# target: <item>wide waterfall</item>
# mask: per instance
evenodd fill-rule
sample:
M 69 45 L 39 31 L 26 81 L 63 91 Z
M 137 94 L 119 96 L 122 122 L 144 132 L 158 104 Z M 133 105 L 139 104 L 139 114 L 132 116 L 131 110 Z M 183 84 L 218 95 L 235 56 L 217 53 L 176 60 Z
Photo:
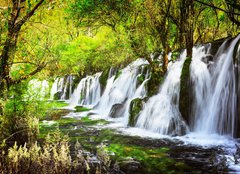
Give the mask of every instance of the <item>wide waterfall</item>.
M 217 53 L 213 58 L 213 61 L 208 62 L 204 62 L 201 60 L 204 55 L 200 54 L 193 57 L 191 67 L 191 77 L 194 85 L 194 90 L 195 102 L 193 107 L 193 111 L 192 115 L 194 119 L 193 124 L 193 130 L 200 133 L 211 134 L 215 133 L 220 134 L 226 134 L 234 136 L 235 125 L 236 123 L 237 101 L 236 79 L 235 74 L 235 69 L 233 61 L 233 54 L 236 43 L 239 41 L 240 35 L 231 42 L 230 47 L 228 44 L 229 41 L 225 41 L 219 49 Z
M 159 84 L 159 91 L 156 95 L 149 98 L 143 106 L 142 110 L 137 118 L 135 127 L 165 135 L 183 135 L 189 132 L 195 132 L 203 134 L 221 134 L 234 136 L 235 127 L 237 119 L 237 91 L 236 72 L 233 60 L 233 56 L 236 45 L 239 40 L 239 36 L 231 41 L 229 40 L 223 43 L 215 55 L 211 55 L 211 45 L 209 44 L 196 47 L 193 48 L 193 56 L 190 68 L 191 86 L 193 100 L 190 107 L 192 111 L 190 117 L 190 125 L 187 125 L 179 110 L 180 90 L 180 79 L 183 66 L 186 59 L 186 51 L 182 52 L 178 60 L 170 62 L 168 67 L 168 71 L 162 84 Z M 78 105 L 86 106 L 92 108 L 91 112 L 100 116 L 100 118 L 119 118 L 114 120 L 121 122 L 127 127 L 129 119 L 130 104 L 133 99 L 140 98 L 146 100 L 148 92 L 145 87 L 151 75 L 150 69 L 147 61 L 143 59 L 138 59 L 123 69 L 117 71 L 114 69 L 110 69 L 104 88 L 100 83 L 101 72 L 81 79 L 74 91 L 68 92 L 70 96 L 69 103 L 70 107 L 73 108 Z M 72 76 L 62 78 L 57 78 L 52 86 L 51 93 L 51 99 L 58 91 L 61 94 L 59 99 L 63 100 L 66 99 L 67 91 L 72 89 Z M 69 83 L 71 87 L 67 87 L 66 83 Z

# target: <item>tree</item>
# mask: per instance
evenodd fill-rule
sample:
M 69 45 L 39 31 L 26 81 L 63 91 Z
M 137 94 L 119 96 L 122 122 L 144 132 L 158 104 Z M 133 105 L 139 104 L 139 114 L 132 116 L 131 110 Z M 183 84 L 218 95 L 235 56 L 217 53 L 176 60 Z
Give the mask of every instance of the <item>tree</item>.
M 18 79 L 17 80 L 13 80 L 10 75 L 11 68 L 14 62 L 15 52 L 16 54 L 17 45 L 19 37 L 21 30 L 24 25 L 35 13 L 38 8 L 43 4 L 45 0 L 40 0 L 36 2 L 38 3 L 34 3 L 31 1 L 27 2 L 23 0 L 11 0 L 9 5 L 3 8 L 2 14 L 6 19 L 6 32 L 4 38 L 2 35 L 1 39 L 4 41 L 1 41 L 2 47 L 1 45 L 0 64 L 0 98 L 4 98 L 6 94 L 4 94 L 7 89 L 12 85 L 18 83 L 27 78 L 37 73 L 43 69 L 46 65 L 45 62 L 43 62 L 37 66 L 35 70 L 26 75 L 22 76 Z

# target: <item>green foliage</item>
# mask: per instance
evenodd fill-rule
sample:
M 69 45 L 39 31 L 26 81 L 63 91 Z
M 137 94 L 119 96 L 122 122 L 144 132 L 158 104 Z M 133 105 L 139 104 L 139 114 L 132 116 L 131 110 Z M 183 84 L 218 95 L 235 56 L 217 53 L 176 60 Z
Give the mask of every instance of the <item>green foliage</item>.
M 89 111 L 91 109 L 80 106 L 76 106 L 75 108 L 75 112 L 80 112 Z
M 126 145 L 118 144 L 112 144 L 105 149 L 111 152 L 114 152 L 118 160 L 120 161 L 125 159 L 126 161 L 128 158 L 132 158 L 138 161 L 140 161 L 143 166 L 142 170 L 146 173 L 183 173 L 183 169 L 187 166 L 175 162 L 174 160 L 168 157 L 167 153 L 169 149 L 167 148 L 157 148 L 159 149 L 144 148 L 137 146 Z

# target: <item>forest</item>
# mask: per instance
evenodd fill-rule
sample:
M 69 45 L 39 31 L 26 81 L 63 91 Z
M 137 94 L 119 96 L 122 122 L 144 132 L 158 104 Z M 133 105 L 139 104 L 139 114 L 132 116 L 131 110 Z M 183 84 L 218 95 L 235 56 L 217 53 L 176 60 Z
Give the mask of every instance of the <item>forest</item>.
M 75 173 L 88 174 L 146 174 L 209 173 L 240 173 L 240 21 L 240 0 L 67 0 L 0 0 L 0 174 L 24 174 L 28 173 L 55 174 Z

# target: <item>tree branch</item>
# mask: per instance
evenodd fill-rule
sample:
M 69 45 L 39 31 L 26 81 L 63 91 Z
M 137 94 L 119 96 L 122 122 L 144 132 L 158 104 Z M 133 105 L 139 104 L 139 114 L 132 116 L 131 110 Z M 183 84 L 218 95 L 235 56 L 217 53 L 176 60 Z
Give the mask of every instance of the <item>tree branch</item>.
M 46 67 L 47 63 L 46 63 L 42 65 L 37 67 L 37 68 L 27 75 L 23 76 L 20 78 L 16 80 L 12 80 L 11 78 L 11 85 L 20 83 L 22 80 L 25 80 L 29 78 L 29 77 L 34 75 L 41 71 L 42 69 Z
M 223 9 L 219 7 L 217 7 L 213 5 L 206 3 L 198 0 L 194 0 L 199 3 L 207 6 L 213 8 L 224 12 L 228 14 L 239 15 L 240 17 L 240 13 L 231 12 Z
M 39 7 L 40 5 L 41 7 L 42 3 L 46 0 L 40 0 L 33 8 L 30 12 L 25 15 L 18 23 L 17 21 L 16 28 L 21 28 L 22 25 L 32 16 Z

